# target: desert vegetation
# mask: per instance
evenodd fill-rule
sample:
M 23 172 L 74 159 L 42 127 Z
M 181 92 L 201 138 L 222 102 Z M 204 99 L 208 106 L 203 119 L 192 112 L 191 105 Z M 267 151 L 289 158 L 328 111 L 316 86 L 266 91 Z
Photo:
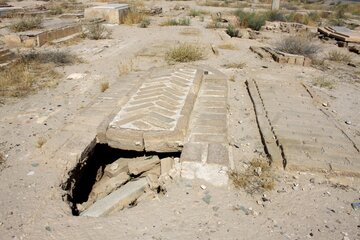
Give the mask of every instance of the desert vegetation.
M 204 58 L 205 57 L 204 50 L 203 48 L 197 45 L 195 45 L 187 43 L 182 43 L 168 51 L 166 54 L 166 58 L 167 62 L 171 63 L 178 62 L 190 62 L 200 60 Z
M 22 18 L 10 25 L 10 29 L 15 32 L 19 32 L 26 31 L 30 30 L 35 29 L 41 28 L 42 24 L 42 20 L 43 21 L 41 17 L 26 17 Z
M 314 55 L 320 51 L 321 49 L 319 45 L 313 42 L 312 37 L 307 35 L 293 35 L 281 39 L 275 43 L 277 51 L 281 51 L 286 53 L 302 55 L 310 57 Z
M 11 67 L 1 68 L 0 71 L 0 97 L 21 97 L 40 89 L 56 85 L 61 76 L 61 74 L 56 71 L 55 67 L 73 64 L 77 60 L 74 56 L 66 52 L 54 51 L 47 52 L 33 52 L 22 54 L 20 55 L 20 59 L 11 65 Z

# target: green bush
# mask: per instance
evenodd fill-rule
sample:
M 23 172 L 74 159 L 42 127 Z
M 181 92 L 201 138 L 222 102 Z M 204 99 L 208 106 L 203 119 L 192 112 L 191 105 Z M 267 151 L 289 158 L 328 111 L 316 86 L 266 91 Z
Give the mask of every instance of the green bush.
M 144 19 L 139 23 L 139 27 L 142 28 L 147 28 L 150 24 L 150 20 L 148 19 Z
M 231 37 L 238 37 L 239 31 L 239 30 L 235 28 L 236 27 L 231 24 L 229 24 L 226 30 L 226 33 Z
M 190 19 L 188 18 L 182 18 L 180 19 L 170 19 L 162 23 L 161 22 L 161 26 L 189 26 L 190 24 Z
M 261 27 L 265 25 L 266 17 L 264 14 L 256 13 L 248 13 L 241 10 L 237 10 L 235 13 L 235 14 L 237 17 L 240 24 L 240 26 L 248 28 L 247 27 L 257 31 L 261 29 Z
M 269 21 L 280 21 L 285 22 L 286 20 L 286 16 L 285 18 L 284 14 L 279 11 L 267 11 L 269 12 L 265 13 L 266 19 Z

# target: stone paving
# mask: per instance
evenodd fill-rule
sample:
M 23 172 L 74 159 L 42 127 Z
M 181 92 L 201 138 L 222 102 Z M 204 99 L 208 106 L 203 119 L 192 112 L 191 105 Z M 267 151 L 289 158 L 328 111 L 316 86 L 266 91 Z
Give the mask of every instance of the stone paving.
M 148 76 L 110 123 L 106 133 L 106 140 L 109 145 L 113 147 L 128 150 L 142 151 L 171 152 L 181 150 L 187 130 L 189 118 L 201 81 L 203 74 L 202 69 L 188 68 L 179 68 L 166 73 L 156 73 L 155 76 Z
M 304 86 L 298 83 L 291 83 L 281 84 L 271 81 L 256 81 L 252 80 L 247 82 L 249 93 L 252 99 L 257 117 L 257 122 L 267 151 L 275 165 L 282 166 L 287 169 L 302 170 L 328 171 L 345 175 L 358 176 L 360 171 L 360 155 L 358 147 L 340 126 L 335 124 L 323 111 L 316 106 L 313 99 Z
M 208 69 L 203 79 L 190 121 L 190 126 L 187 135 L 187 141 L 184 146 L 180 159 L 182 163 L 182 176 L 191 179 L 197 177 L 208 181 L 215 185 L 222 185 L 226 184 L 228 180 L 227 175 L 227 168 L 230 164 L 229 151 L 229 147 L 227 135 L 228 114 L 227 105 L 227 97 L 228 89 L 226 76 L 214 69 Z

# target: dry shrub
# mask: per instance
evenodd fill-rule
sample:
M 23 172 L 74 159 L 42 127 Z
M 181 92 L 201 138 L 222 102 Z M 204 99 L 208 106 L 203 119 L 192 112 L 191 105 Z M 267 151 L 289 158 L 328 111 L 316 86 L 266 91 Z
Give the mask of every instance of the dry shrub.
M 85 34 L 86 37 L 93 40 L 96 40 L 110 38 L 112 32 L 101 24 L 99 23 L 95 23 L 97 24 L 91 24 L 87 26 L 87 31 Z
M 351 60 L 351 56 L 349 54 L 343 53 L 339 51 L 335 50 L 333 50 L 329 52 L 327 56 L 327 59 L 331 61 L 342 62 L 350 62 Z
M 311 83 L 315 86 L 322 88 L 333 89 L 335 87 L 335 83 L 327 78 L 323 77 L 318 77 L 320 78 L 317 78 Z
M 222 49 L 231 50 L 237 50 L 238 48 L 234 45 L 230 43 L 226 43 L 218 45 L 218 48 Z
M 56 66 L 70 65 L 76 58 L 69 53 L 57 52 L 52 52 L 36 53 L 32 52 L 20 56 L 20 60 L 9 66 L 0 69 L 0 97 L 19 97 L 24 96 L 39 89 L 56 85 L 61 76 L 55 69 Z
M 134 64 L 132 60 L 131 60 L 127 62 L 121 62 L 118 66 L 118 70 L 119 76 L 127 75 L 129 73 L 134 70 Z
M 36 145 L 34 145 L 38 148 L 42 148 L 42 146 L 48 141 L 43 137 L 39 137 L 36 142 Z
M 126 16 L 122 19 L 121 23 L 129 25 L 135 24 L 139 24 L 140 23 L 145 19 L 146 15 L 142 13 L 135 10 L 128 12 Z
M 187 43 L 182 43 L 177 46 L 169 50 L 166 54 L 166 61 L 170 63 L 177 62 L 190 62 L 200 60 L 204 58 L 205 57 L 203 48 L 196 45 L 194 45 Z
M 30 17 L 26 18 L 23 18 L 19 20 L 11 25 L 10 24 L 10 29 L 15 32 L 21 32 L 30 30 L 35 29 L 41 28 L 42 22 L 42 18 L 40 17 Z
M 188 18 L 182 18 L 178 19 L 170 19 L 166 21 L 161 23 L 160 25 L 163 26 L 189 26 L 190 24 L 190 19 Z
M 319 52 L 320 50 L 320 46 L 314 43 L 311 37 L 310 36 L 302 35 L 293 35 L 284 38 L 278 41 L 275 45 L 276 46 L 276 50 L 291 54 L 296 54 L 310 57 Z
M 186 29 L 182 29 L 180 32 L 181 35 L 189 35 L 196 36 L 201 34 L 200 30 L 196 28 L 184 28 Z
M 208 12 L 203 10 L 201 10 L 191 9 L 188 15 L 192 17 L 200 16 L 208 14 Z
M 105 92 L 109 87 L 109 82 L 103 82 L 100 84 L 100 88 L 101 92 Z
M 6 159 L 4 154 L 1 152 L 0 153 L 0 171 L 2 171 L 5 167 L 6 163 Z
M 246 68 L 246 63 L 242 62 L 238 63 L 229 63 L 222 65 L 223 67 L 228 68 L 243 69 L 245 66 Z
M 229 171 L 229 177 L 232 181 L 235 187 L 245 189 L 245 191 L 251 194 L 258 193 L 262 193 L 268 190 L 273 190 L 275 186 L 275 177 L 270 166 L 268 161 L 264 159 L 253 159 L 250 163 L 249 167 L 242 173 L 235 171 Z

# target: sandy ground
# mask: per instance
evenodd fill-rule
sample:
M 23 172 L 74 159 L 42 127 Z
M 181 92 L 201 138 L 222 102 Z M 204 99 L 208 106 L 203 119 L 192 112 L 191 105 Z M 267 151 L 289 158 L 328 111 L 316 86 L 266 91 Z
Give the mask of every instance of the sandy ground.
M 0 106 L 0 148 L 6 155 L 6 166 L 0 173 L 0 239 L 234 239 L 360 239 L 360 211 L 352 210 L 351 203 L 360 200 L 359 178 L 339 177 L 319 172 L 293 172 L 273 169 L 277 184 L 272 191 L 251 195 L 232 186 L 217 188 L 208 183 L 197 180 L 191 181 L 179 179 L 167 184 L 167 193 L 150 200 L 142 201 L 136 206 L 117 213 L 109 217 L 95 219 L 72 216 L 67 203 L 62 200 L 63 192 L 60 187 L 64 170 L 57 167 L 58 163 L 46 158 L 47 145 L 37 149 L 36 144 L 40 137 L 50 140 L 65 126 L 72 123 L 75 116 L 101 94 L 100 83 L 106 80 L 111 85 L 119 80 L 119 74 L 126 74 L 125 69 L 141 72 L 153 67 L 167 66 L 164 56 L 166 50 L 180 42 L 190 42 L 202 45 L 208 57 L 196 63 L 211 66 L 225 73 L 230 79 L 228 100 L 230 116 L 229 135 L 231 144 L 238 146 L 234 148 L 235 169 L 243 169 L 245 164 L 264 153 L 263 147 L 256 124 L 254 112 L 244 82 L 253 79 L 275 79 L 280 82 L 297 81 L 312 85 L 313 80 L 320 77 L 330 78 L 337 83 L 332 90 L 316 87 L 311 87 L 331 108 L 338 122 L 351 133 L 356 142 L 360 144 L 359 100 L 360 86 L 358 69 L 344 64 L 332 64 L 324 70 L 307 67 L 284 65 L 261 59 L 249 50 L 250 45 L 270 44 L 285 35 L 279 33 L 263 32 L 258 40 L 222 38 L 224 30 L 204 28 L 211 16 L 206 16 L 204 23 L 198 18 L 191 19 L 191 27 L 162 27 L 157 25 L 167 17 L 152 17 L 150 27 L 145 29 L 134 26 L 106 26 L 113 31 L 112 38 L 98 41 L 84 40 L 74 45 L 44 46 L 45 50 L 60 48 L 75 54 L 83 59 L 83 63 L 57 69 L 65 75 L 56 87 L 43 90 L 21 99 L 10 99 Z M 163 6 L 165 16 L 183 14 L 185 11 L 170 11 L 178 2 L 155 2 L 157 6 Z M 236 46 L 235 50 L 219 49 L 219 55 L 212 54 L 210 45 L 217 46 L 228 42 Z M 226 69 L 221 65 L 234 62 L 247 63 L 243 69 Z M 65 77 L 73 73 L 85 73 L 86 77 L 79 80 L 69 80 Z M 325 51 L 338 48 L 331 43 L 320 43 Z M 359 67 L 360 57 L 352 53 L 352 61 Z M 181 4 L 196 6 L 195 2 L 182 2 Z M 207 186 L 205 190 L 200 188 L 201 183 Z M 186 36 L 183 31 L 195 33 Z M 215 12 L 219 9 L 204 7 Z M 348 126 L 344 121 L 352 121 Z

